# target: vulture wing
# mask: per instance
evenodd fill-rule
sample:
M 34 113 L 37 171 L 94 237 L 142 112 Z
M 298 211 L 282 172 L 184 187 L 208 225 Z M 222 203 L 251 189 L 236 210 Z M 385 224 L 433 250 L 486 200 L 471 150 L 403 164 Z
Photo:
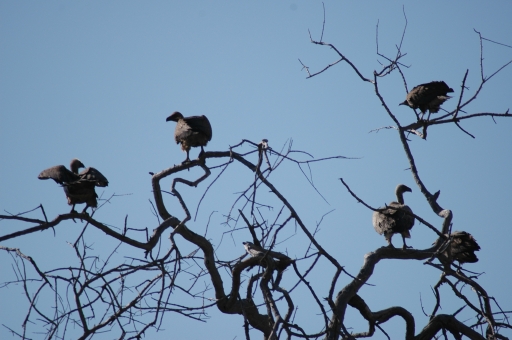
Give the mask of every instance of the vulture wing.
M 385 234 L 392 233 L 396 226 L 396 220 L 391 217 L 387 215 L 387 211 L 381 212 L 383 213 L 375 211 L 372 217 L 372 221 L 374 228 L 380 235 Z
M 472 235 L 466 232 L 462 231 L 457 231 L 451 234 L 452 238 L 453 237 L 451 245 L 451 251 L 453 258 L 461 263 L 474 263 L 478 261 L 477 255 L 473 252 L 480 250 L 480 247 Z
M 105 176 L 104 176 L 96 169 L 92 167 L 89 167 L 80 172 L 79 178 L 81 182 L 92 182 L 97 186 L 101 187 L 105 187 L 108 186 L 108 181 Z
M 184 118 L 185 122 L 186 122 L 190 129 L 190 133 L 194 132 L 204 134 L 207 138 L 208 141 L 210 141 L 212 137 L 212 129 L 209 121 L 207 117 L 203 115 L 201 116 L 193 116 Z
M 382 212 L 374 212 L 372 220 L 375 229 L 379 234 L 388 233 L 401 233 L 406 232 L 412 228 L 414 224 L 414 217 L 410 216 L 403 211 L 390 208 Z M 403 205 L 397 202 L 392 201 L 388 206 L 395 208 L 400 208 L 412 212 L 412 211 L 407 205 Z
M 428 82 L 427 84 L 422 84 L 415 87 L 407 94 L 407 101 L 413 105 L 413 108 L 417 108 L 428 104 L 432 100 L 438 96 Z
M 78 175 L 72 172 L 62 165 L 58 165 L 44 170 L 39 174 L 38 178 L 42 180 L 48 179 L 52 179 L 56 182 L 60 184 L 75 182 L 81 178 Z
M 434 88 L 437 94 L 437 95 L 441 95 L 446 96 L 448 92 L 449 93 L 454 92 L 452 88 L 451 88 L 443 81 L 434 81 L 430 83 L 429 82 L 430 87 Z

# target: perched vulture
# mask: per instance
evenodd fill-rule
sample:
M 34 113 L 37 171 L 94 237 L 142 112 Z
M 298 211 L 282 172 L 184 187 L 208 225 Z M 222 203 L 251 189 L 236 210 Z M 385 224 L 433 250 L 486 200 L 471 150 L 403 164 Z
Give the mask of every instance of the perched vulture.
M 424 115 L 427 110 L 431 113 L 436 113 L 440 110 L 440 105 L 450 98 L 452 98 L 446 94 L 454 91 L 443 81 L 432 81 L 432 82 L 419 85 L 415 87 L 408 93 L 404 102 L 400 103 L 400 105 L 406 105 L 414 109 L 419 109 Z
M 372 220 L 375 230 L 381 235 L 383 234 L 390 247 L 394 247 L 391 241 L 393 234 L 401 233 L 403 240 L 403 249 L 407 249 L 405 238 L 410 238 L 410 231 L 414 224 L 414 217 L 406 213 L 406 211 L 412 213 L 411 208 L 404 204 L 403 193 L 406 192 L 413 192 L 410 188 L 403 184 L 399 184 L 395 191 L 398 202 L 392 201 L 387 207 L 383 207 L 379 209 L 386 209 L 381 212 L 377 211 L 374 212 Z
M 252 257 L 263 257 L 265 254 L 265 250 L 262 248 L 256 245 L 251 242 L 243 242 L 244 247 L 248 254 Z
M 166 121 L 173 121 L 177 122 L 174 134 L 174 137 L 177 144 L 181 143 L 181 149 L 187 153 L 187 157 L 185 162 L 189 161 L 189 151 L 191 147 L 201 147 L 201 155 L 204 151 L 203 147 L 207 145 L 208 141 L 210 141 L 212 137 L 212 129 L 209 121 L 205 115 L 185 117 L 179 112 L 175 112 L 167 118 Z
M 478 259 L 474 252 L 480 250 L 480 247 L 472 235 L 466 232 L 462 231 L 455 231 L 450 235 L 451 241 L 449 248 L 445 250 L 444 254 L 447 258 L 452 260 L 449 262 L 458 261 L 460 264 L 465 263 L 474 263 L 478 261 Z
M 72 205 L 71 212 L 76 212 L 74 209 L 76 204 L 86 203 L 86 205 L 82 212 L 85 213 L 88 207 L 97 208 L 97 195 L 95 191 L 95 186 L 105 187 L 108 186 L 108 180 L 97 170 L 95 168 L 89 167 L 78 173 L 78 168 L 85 168 L 81 161 L 77 159 L 72 159 L 70 165 L 70 170 L 66 169 L 64 165 L 58 165 L 44 170 L 39 174 L 38 178 L 43 180 L 48 179 L 52 179 L 57 183 L 63 186 L 69 205 Z
M 264 255 L 267 255 L 267 250 L 266 250 L 259 246 L 254 244 L 251 242 L 243 242 L 244 247 L 247 253 L 252 257 L 256 257 L 260 258 L 260 263 L 263 267 L 267 267 L 268 264 L 275 264 L 273 257 L 269 254 L 266 256 Z M 286 264 L 283 269 L 279 269 L 281 273 L 287 266 Z M 253 266 L 251 266 L 246 270 L 250 270 Z

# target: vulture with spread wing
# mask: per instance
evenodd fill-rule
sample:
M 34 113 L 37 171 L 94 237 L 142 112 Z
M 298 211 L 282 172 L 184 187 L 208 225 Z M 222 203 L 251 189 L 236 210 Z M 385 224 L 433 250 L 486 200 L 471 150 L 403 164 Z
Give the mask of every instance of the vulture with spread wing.
M 387 207 L 383 207 L 381 212 L 377 211 L 374 212 L 372 220 L 374 228 L 379 234 L 384 236 L 390 247 L 394 247 L 391 241 L 393 235 L 398 233 L 402 235 L 403 241 L 403 249 L 407 249 L 405 238 L 410 238 L 410 231 L 414 225 L 415 218 L 406 212 L 412 213 L 411 208 L 404 204 L 403 193 L 406 192 L 413 192 L 410 188 L 403 184 L 399 184 L 396 188 L 395 193 L 398 201 L 391 201 Z
M 93 208 L 97 207 L 97 195 L 95 191 L 95 186 L 104 187 L 108 186 L 108 180 L 97 170 L 95 168 L 89 167 L 78 173 L 78 168 L 84 168 L 83 163 L 77 159 L 73 159 L 70 164 L 70 171 L 63 165 L 58 165 L 44 170 L 39 174 L 38 178 L 42 180 L 49 179 L 53 179 L 56 183 L 61 184 L 64 189 L 69 205 L 72 205 L 71 212 L 76 212 L 74 209 L 76 204 L 80 204 L 85 203 L 86 205 L 82 212 L 82 213 L 86 213 L 86 209 L 89 207 Z
M 450 98 L 447 93 L 455 92 L 443 81 L 432 81 L 432 82 L 419 85 L 415 87 L 408 93 L 404 102 L 400 103 L 400 105 L 406 105 L 414 109 L 419 109 L 424 115 L 427 110 L 431 113 L 436 113 L 440 110 L 440 105 Z
M 174 137 L 177 144 L 181 144 L 181 149 L 187 153 L 187 157 L 185 162 L 190 161 L 189 152 L 191 147 L 201 147 L 201 155 L 204 151 L 204 147 L 212 138 L 212 129 L 209 121 L 207 117 L 203 115 L 201 116 L 195 116 L 185 117 L 179 112 L 175 112 L 167 118 L 166 121 L 173 121 L 177 123 L 174 134 Z

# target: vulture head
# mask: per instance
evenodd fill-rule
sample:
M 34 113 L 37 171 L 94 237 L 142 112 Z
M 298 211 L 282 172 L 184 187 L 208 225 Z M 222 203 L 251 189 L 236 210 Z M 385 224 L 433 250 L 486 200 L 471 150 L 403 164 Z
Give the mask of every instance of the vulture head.
M 184 117 L 180 112 L 176 111 L 175 112 L 168 117 L 167 117 L 166 121 L 171 121 L 178 122 L 179 120 L 184 118 Z
M 403 193 L 408 192 L 412 192 L 412 190 L 407 186 L 403 184 L 398 184 L 395 190 L 395 195 L 396 193 L 397 200 L 400 204 L 404 204 Z
M 70 169 L 73 173 L 78 174 L 78 170 L 81 168 L 85 168 L 84 164 L 79 160 L 79 159 L 75 158 L 71 160 L 70 165 Z

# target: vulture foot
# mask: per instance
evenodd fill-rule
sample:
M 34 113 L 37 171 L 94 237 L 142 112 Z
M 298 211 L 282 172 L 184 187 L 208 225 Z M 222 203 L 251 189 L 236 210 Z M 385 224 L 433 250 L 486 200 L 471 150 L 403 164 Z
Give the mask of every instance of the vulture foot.
M 81 215 L 80 219 L 83 223 L 84 219 L 83 221 L 83 215 L 87 216 L 88 217 L 90 216 L 88 212 L 86 211 L 87 207 L 81 212 L 82 217 Z
M 78 212 L 74 209 L 74 205 L 72 209 L 70 212 L 70 214 L 78 214 Z M 72 219 L 75 224 L 76 222 L 76 221 L 73 217 Z
M 182 163 L 182 164 L 189 163 L 190 161 L 189 155 L 189 151 L 187 148 L 186 153 L 186 158 Z
M 385 238 L 388 244 L 387 247 L 390 248 L 395 248 L 393 244 L 392 243 L 392 234 L 391 237 L 388 238 L 388 237 Z M 389 236 L 388 234 L 387 236 Z
M 70 212 L 70 214 L 77 213 L 77 211 L 75 209 L 75 204 L 72 204 L 72 208 Z
M 200 164 L 205 165 L 206 165 L 206 154 L 204 150 L 202 149 L 198 156 L 198 161 L 199 159 Z
M 185 165 L 191 162 L 191 161 L 188 157 L 183 161 L 182 161 L 181 165 Z
M 81 213 L 81 214 L 88 215 L 89 215 L 87 211 L 86 211 L 89 206 L 86 206 Z

